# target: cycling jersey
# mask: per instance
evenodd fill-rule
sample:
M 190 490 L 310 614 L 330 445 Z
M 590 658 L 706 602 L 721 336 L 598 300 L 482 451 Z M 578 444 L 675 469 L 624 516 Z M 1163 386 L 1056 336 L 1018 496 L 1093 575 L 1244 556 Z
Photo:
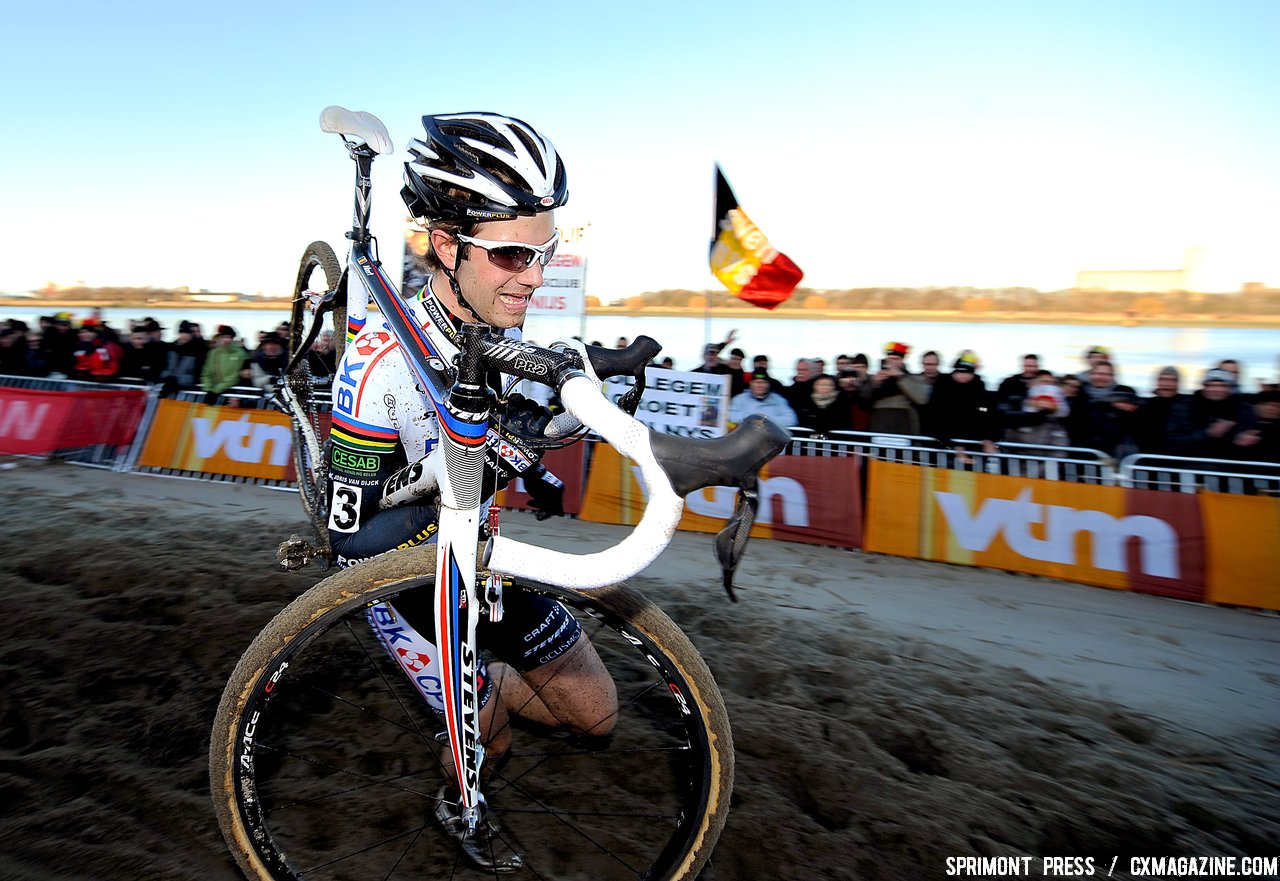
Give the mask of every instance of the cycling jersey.
M 346 346 L 334 379 L 329 482 L 330 501 L 329 538 L 339 566 L 347 567 L 383 551 L 425 543 L 435 535 L 436 508 L 429 503 L 379 510 L 382 484 L 400 469 L 435 451 L 439 435 L 438 417 L 408 366 L 400 346 L 376 312 Z M 420 295 L 407 300 L 416 323 L 422 328 L 432 353 L 444 364 L 452 364 L 457 348 L 458 323 L 426 286 Z M 504 333 L 519 340 L 520 330 L 514 327 Z
M 438 417 L 405 360 L 401 347 L 378 314 L 370 314 L 366 324 L 348 341 L 334 377 L 331 439 L 328 468 L 330 501 L 329 538 L 338 566 L 345 568 L 380 553 L 434 541 L 438 516 L 432 496 L 418 503 L 383 510 L 378 507 L 384 483 L 400 469 L 436 451 L 439 434 Z M 505 615 L 499 624 L 480 622 L 481 647 L 490 648 L 522 672 L 541 666 L 566 651 L 580 637 L 581 627 L 561 603 L 510 588 L 504 598 Z M 439 709 L 430 595 L 419 589 L 370 610 L 369 621 L 381 641 L 433 708 Z M 426 285 L 418 296 L 407 300 L 413 319 L 423 330 L 431 353 L 446 366 L 453 362 L 460 325 Z M 483 658 L 479 664 L 482 706 L 490 694 Z M 511 327 L 504 335 L 520 340 L 521 330 Z M 519 459 L 519 451 L 508 449 L 502 455 Z

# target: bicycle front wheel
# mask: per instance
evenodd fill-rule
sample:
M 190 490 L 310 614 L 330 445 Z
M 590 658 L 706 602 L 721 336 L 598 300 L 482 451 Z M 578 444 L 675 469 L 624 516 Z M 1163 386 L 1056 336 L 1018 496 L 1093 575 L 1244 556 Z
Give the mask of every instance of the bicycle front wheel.
M 431 589 L 435 548 L 429 546 L 397 552 L 329 577 L 291 604 L 261 632 L 239 663 L 222 698 L 211 742 L 210 786 L 224 836 L 241 867 L 250 879 L 457 879 L 493 877 L 470 863 L 435 819 L 443 745 L 433 738 L 441 726 L 366 626 L 366 609 L 411 589 Z M 725 822 L 733 780 L 733 747 L 721 696 L 702 658 L 669 618 L 643 597 L 622 586 L 582 594 L 542 584 L 519 582 L 517 586 L 561 601 L 576 615 L 617 684 L 620 713 L 609 737 L 588 739 L 522 724 L 513 734 L 512 750 L 493 766 L 484 788 L 489 812 L 507 843 L 524 858 L 524 866 L 508 877 L 546 879 L 694 879 L 705 864 Z

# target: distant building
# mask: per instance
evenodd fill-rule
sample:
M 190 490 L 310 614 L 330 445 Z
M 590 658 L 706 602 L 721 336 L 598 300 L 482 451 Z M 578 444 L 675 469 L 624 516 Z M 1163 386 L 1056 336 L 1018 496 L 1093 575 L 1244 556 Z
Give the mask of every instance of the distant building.
M 1201 292 L 1214 292 L 1205 282 L 1203 267 L 1206 249 L 1197 247 L 1185 249 L 1182 268 L 1174 269 L 1139 270 L 1084 270 L 1077 273 L 1076 290 L 1110 291 L 1142 293 L 1158 293 L 1176 291 Z

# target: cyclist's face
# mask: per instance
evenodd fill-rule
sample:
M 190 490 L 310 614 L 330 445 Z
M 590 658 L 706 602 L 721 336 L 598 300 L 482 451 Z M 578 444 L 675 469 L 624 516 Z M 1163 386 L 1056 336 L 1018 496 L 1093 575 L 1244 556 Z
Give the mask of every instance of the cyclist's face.
M 465 259 L 456 264 L 456 277 L 466 299 L 485 323 L 497 328 L 519 327 L 523 325 L 531 294 L 543 284 L 543 268 L 536 258 L 529 267 L 519 272 L 508 271 L 492 264 L 483 248 L 472 245 L 467 247 Z M 543 213 L 537 215 L 481 224 L 472 231 L 471 236 L 489 240 L 538 245 L 546 243 L 556 231 L 552 213 Z M 472 320 L 468 310 L 453 301 L 452 292 L 446 282 L 434 288 L 454 314 L 467 320 Z M 457 254 L 457 242 L 452 240 L 444 241 L 436 239 L 437 252 L 446 266 L 454 264 Z

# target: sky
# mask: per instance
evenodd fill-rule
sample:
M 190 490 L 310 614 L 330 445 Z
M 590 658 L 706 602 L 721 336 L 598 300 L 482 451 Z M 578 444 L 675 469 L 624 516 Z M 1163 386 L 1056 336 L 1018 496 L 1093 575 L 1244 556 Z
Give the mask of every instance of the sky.
M 318 114 L 330 103 L 374 113 L 386 123 L 398 152 L 374 163 L 374 228 L 385 261 L 399 263 L 405 214 L 398 194 L 406 147 L 425 114 L 487 109 L 525 119 L 553 139 L 568 168 L 571 198 L 556 223 L 586 229 L 588 292 L 606 301 L 657 289 L 717 287 L 706 262 L 713 222 L 713 163 L 720 162 L 745 211 L 817 288 L 948 285 L 1070 287 L 1080 269 L 1178 269 L 1187 247 L 1205 248 L 1203 274 L 1224 291 L 1253 280 L 1280 286 L 1280 4 L 1277 0 L 1109 0 L 754 2 L 532 3 L 240 2 L 190 4 L 70 1 L 19 5 L 7 11 L 0 53 L 4 90 L 0 169 L 0 292 L 26 291 L 48 283 L 170 287 L 287 295 L 303 248 L 315 238 L 340 246 L 349 227 L 353 171 L 339 138 L 319 131 Z

